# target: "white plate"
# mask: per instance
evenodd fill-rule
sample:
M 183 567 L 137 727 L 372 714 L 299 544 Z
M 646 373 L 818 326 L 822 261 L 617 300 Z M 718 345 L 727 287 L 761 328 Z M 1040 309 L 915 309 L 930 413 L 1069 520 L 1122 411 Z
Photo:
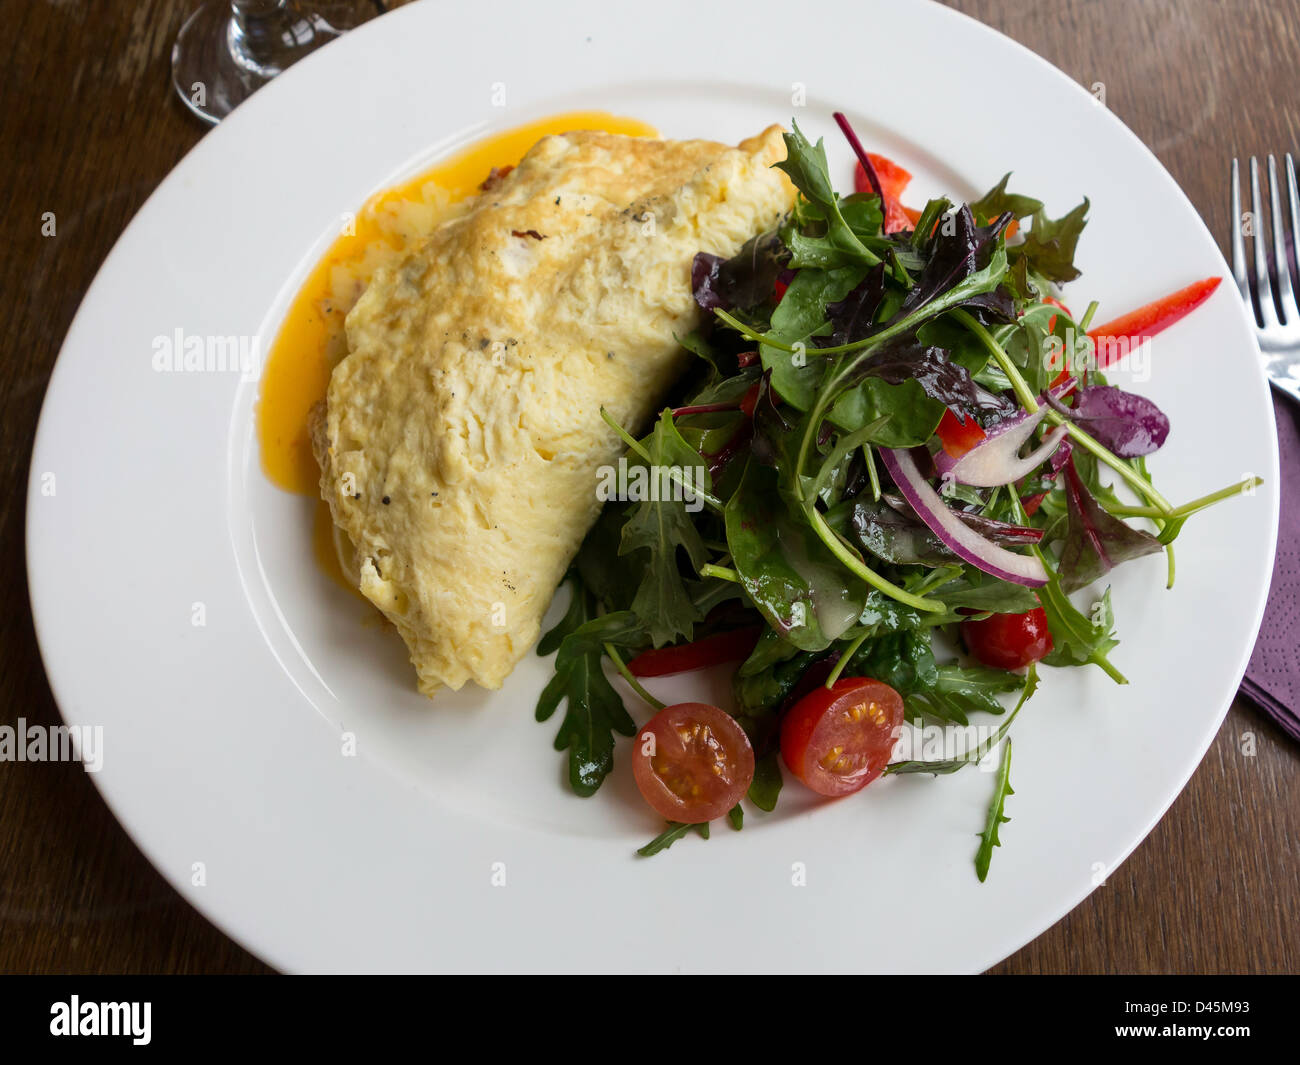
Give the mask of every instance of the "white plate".
M 661 827 L 636 799 L 623 763 L 597 798 L 581 801 L 562 786 L 563 763 L 531 709 L 548 667 L 530 657 L 499 694 L 467 693 L 429 704 L 415 693 L 399 640 L 360 621 L 361 607 L 317 572 L 307 545 L 311 503 L 271 488 L 260 472 L 251 422 L 257 384 L 230 373 L 157 374 L 151 365 L 157 335 L 274 335 L 291 296 L 348 212 L 374 191 L 485 132 L 560 111 L 594 107 L 647 119 L 669 136 L 734 140 L 794 114 L 808 134 L 825 136 L 842 187 L 851 163 L 828 113 L 845 109 L 865 142 L 916 171 L 916 193 L 975 194 L 1014 168 L 1015 187 L 1045 198 L 1054 214 L 1093 198 L 1072 298 L 1115 314 L 1227 266 L 1192 207 L 1148 151 L 1086 92 L 1020 46 L 947 9 L 922 3 L 831 2 L 813 23 L 765 0 L 741 6 L 670 2 L 632 23 L 609 3 L 513 6 L 507 20 L 483 5 L 416 4 L 369 24 L 290 70 L 202 140 L 153 195 L 110 255 L 77 315 L 53 375 L 33 455 L 27 534 L 33 607 L 49 679 L 68 723 L 103 726 L 104 766 L 93 779 L 141 849 L 189 901 L 249 949 L 283 970 L 979 970 L 1016 949 L 1077 904 L 1149 832 L 1201 759 L 1239 682 L 1260 618 L 1275 538 L 1277 462 L 1271 409 L 1246 318 L 1228 284 L 1189 322 L 1157 339 L 1153 378 L 1141 387 L 1171 415 L 1174 432 L 1153 467 L 1167 496 L 1186 500 L 1253 471 L 1268 481 L 1258 494 L 1200 515 L 1179 540 L 1179 583 L 1166 594 L 1159 557 L 1125 567 L 1114 583 L 1124 689 L 1094 670 L 1051 671 L 1015 730 L 1014 795 L 988 883 L 977 883 L 970 864 L 992 785 L 983 772 L 882 781 L 857 800 L 817 806 L 789 787 L 777 812 L 645 861 L 632 853 Z M 343 732 L 355 734 L 359 755 L 341 755 Z M 507 108 L 492 106 L 494 82 L 505 85 Z

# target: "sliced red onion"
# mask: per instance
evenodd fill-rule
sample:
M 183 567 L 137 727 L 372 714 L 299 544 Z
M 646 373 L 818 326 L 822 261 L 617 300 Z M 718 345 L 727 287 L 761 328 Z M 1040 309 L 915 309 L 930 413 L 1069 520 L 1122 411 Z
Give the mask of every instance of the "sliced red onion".
M 1030 587 L 1037 587 L 1048 583 L 1048 574 L 1037 556 L 1017 554 L 993 543 L 968 526 L 945 503 L 920 472 L 912 455 L 907 451 L 880 448 L 879 453 L 885 466 L 899 489 L 921 519 L 942 542 L 960 558 L 981 570 L 1004 580 Z

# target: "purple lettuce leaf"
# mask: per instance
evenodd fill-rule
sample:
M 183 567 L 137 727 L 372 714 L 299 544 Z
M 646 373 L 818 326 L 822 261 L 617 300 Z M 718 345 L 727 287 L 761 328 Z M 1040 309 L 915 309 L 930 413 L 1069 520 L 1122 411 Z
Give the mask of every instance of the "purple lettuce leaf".
M 874 317 L 885 294 L 885 264 L 881 262 L 871 269 L 863 280 L 842 300 L 825 305 L 827 316 L 832 325 L 832 332 L 820 346 L 838 346 L 855 342 L 866 337 L 872 330 Z
M 958 285 L 963 280 L 986 266 L 999 235 L 1012 218 L 1011 213 L 1005 213 L 988 226 L 982 227 L 976 225 L 968 205 L 963 205 L 952 218 L 953 226 L 941 224 L 931 239 L 930 257 L 916 284 L 908 294 L 900 310 L 901 316 L 915 310 Z
M 901 339 L 890 343 L 864 361 L 855 373 L 855 378 L 876 377 L 892 385 L 898 385 L 909 379 L 917 381 L 925 393 L 963 417 L 970 414 L 1002 418 L 1014 412 L 1015 404 L 1008 398 L 993 392 L 975 382 L 969 370 L 951 357 L 948 351 L 936 346 L 927 346 L 914 339 Z
M 1120 519 L 1106 512 L 1089 493 L 1071 459 L 1064 468 L 1064 486 L 1068 509 L 1066 533 L 1062 545 L 1058 569 L 1061 587 L 1067 594 L 1087 586 L 1106 574 L 1118 563 L 1161 551 L 1163 547 L 1153 535 L 1130 527 Z
M 1170 427 L 1169 419 L 1154 403 L 1143 397 L 1109 385 L 1085 387 L 1077 390 L 1072 408 L 1056 403 L 1051 404 L 1121 458 L 1134 458 L 1150 454 L 1158 450 L 1166 441 Z
M 725 310 L 751 308 L 772 296 L 776 280 L 782 275 L 791 255 L 780 239 L 777 229 L 751 238 L 734 257 L 728 259 L 702 252 L 696 255 L 692 264 L 692 289 L 696 302 L 703 310 L 710 311 L 719 308 Z

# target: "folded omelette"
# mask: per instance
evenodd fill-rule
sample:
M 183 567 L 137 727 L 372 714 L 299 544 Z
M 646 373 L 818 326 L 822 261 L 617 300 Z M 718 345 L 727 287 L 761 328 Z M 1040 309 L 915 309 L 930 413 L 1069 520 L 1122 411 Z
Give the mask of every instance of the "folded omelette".
M 616 463 L 625 446 L 600 416 L 601 407 L 634 432 L 644 427 L 689 358 L 676 341 L 699 322 L 689 277 L 697 251 L 730 257 L 751 237 L 772 227 L 793 202 L 793 187 L 772 165 L 786 156 L 780 129 L 774 126 L 734 148 L 706 141 L 663 141 L 584 131 L 542 138 L 505 177 L 495 176 L 471 205 L 435 230 L 423 245 L 393 267 L 380 270 L 346 320 L 348 353 L 333 370 L 324 407 L 313 418 L 313 445 L 322 470 L 321 489 L 340 534 L 344 566 L 362 592 L 394 625 L 408 646 L 423 694 L 472 681 L 496 689 L 534 643 L 552 595 L 602 506 L 595 490 L 600 466 Z

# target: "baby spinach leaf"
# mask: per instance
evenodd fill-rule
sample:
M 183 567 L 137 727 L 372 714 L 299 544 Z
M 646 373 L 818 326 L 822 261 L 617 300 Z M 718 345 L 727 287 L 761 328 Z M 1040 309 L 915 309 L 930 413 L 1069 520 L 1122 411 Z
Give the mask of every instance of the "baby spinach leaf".
M 932 691 L 939 680 L 939 672 L 934 659 L 929 630 L 919 631 L 900 631 L 865 642 L 849 661 L 843 675 L 870 677 L 888 684 L 905 697 L 912 693 Z
M 831 328 L 826 311 L 828 305 L 844 300 L 866 276 L 867 267 L 847 267 L 831 270 L 804 269 L 797 272 L 771 317 L 769 336 L 792 348 L 801 343 L 805 347 L 800 352 L 789 352 L 766 343 L 759 347 L 763 367 L 771 372 L 773 385 L 783 400 L 802 411 L 811 407 L 824 370 L 823 359 L 809 352 L 809 341 L 817 331 Z
M 739 486 L 724 510 L 726 535 L 735 568 L 750 599 L 777 632 L 803 651 L 822 651 L 850 625 L 860 611 L 866 595 L 859 581 L 848 574 L 807 526 L 794 520 L 780 503 L 776 472 L 756 461 L 751 461 Z
M 945 409 L 942 403 L 926 395 L 924 388 L 916 380 L 905 380 L 895 386 L 877 377 L 869 377 L 841 393 L 826 418 L 838 429 L 850 432 L 859 430 L 872 423 L 879 423 L 880 429 L 872 435 L 871 442 L 888 448 L 903 448 L 917 446 L 928 441 L 936 429 Z
M 998 613 L 1021 614 L 1037 609 L 1039 605 L 1037 597 L 1031 589 L 1003 580 L 992 579 L 975 587 L 965 579 L 958 579 L 931 593 L 932 597 L 944 603 L 953 609 L 960 608 L 974 609 L 982 613 Z

